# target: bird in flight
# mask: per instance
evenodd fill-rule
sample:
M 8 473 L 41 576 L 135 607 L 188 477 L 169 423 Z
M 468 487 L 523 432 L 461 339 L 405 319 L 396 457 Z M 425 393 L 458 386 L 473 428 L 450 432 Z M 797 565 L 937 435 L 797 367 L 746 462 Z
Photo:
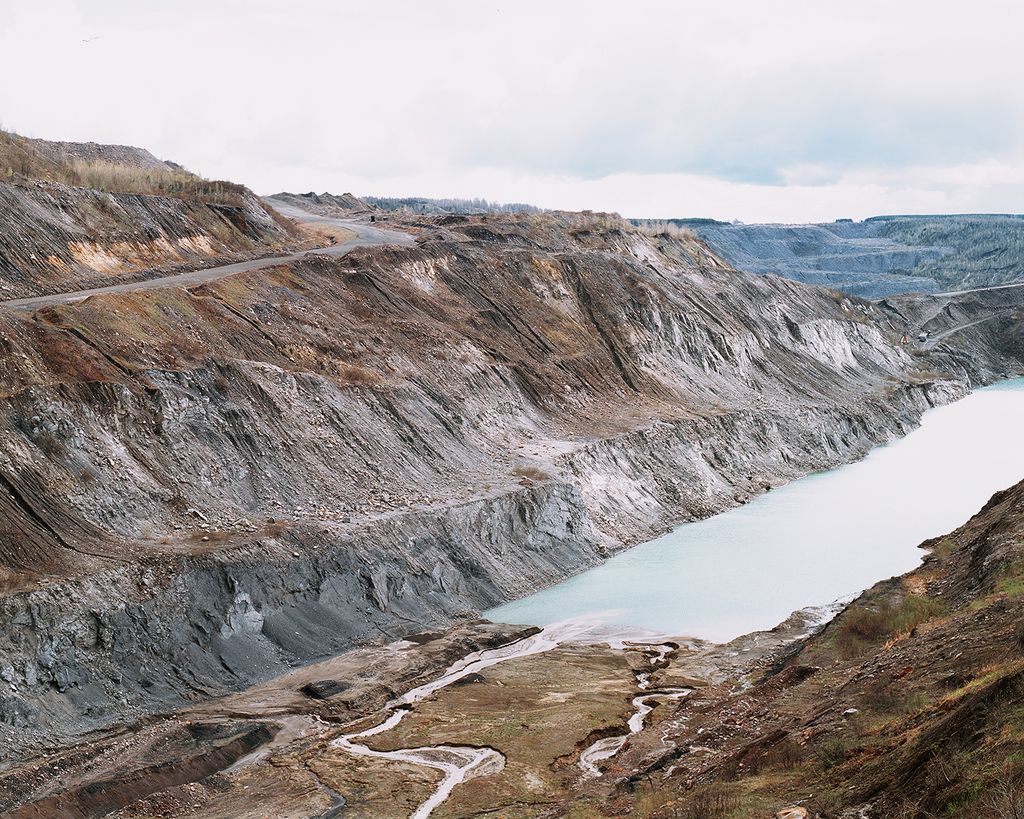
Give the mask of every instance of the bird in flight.
M 102 35 L 98 35 L 100 36 L 89 37 L 91 38 L 86 38 L 82 40 L 83 43 L 87 43 L 91 42 L 95 40 L 101 39 Z

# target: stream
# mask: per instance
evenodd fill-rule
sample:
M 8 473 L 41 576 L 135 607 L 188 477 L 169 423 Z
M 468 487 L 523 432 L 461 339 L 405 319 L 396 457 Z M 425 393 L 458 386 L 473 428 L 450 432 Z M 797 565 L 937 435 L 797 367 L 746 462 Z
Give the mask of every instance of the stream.
M 594 620 L 583 618 L 569 622 L 554 624 L 527 638 L 496 648 L 473 652 L 452 664 L 440 677 L 405 693 L 385 706 L 386 717 L 374 727 L 343 735 L 331 744 L 351 754 L 405 762 L 435 769 L 443 773 L 443 779 L 431 796 L 418 807 L 409 819 L 427 819 L 435 808 L 447 799 L 456 786 L 468 779 L 502 771 L 506 760 L 498 750 L 488 747 L 441 745 L 398 749 L 394 751 L 377 751 L 357 741 L 387 732 L 397 726 L 412 709 L 413 705 L 465 677 L 500 663 L 552 650 L 561 643 L 582 637 L 593 632 Z
M 667 655 L 677 648 L 675 644 L 644 645 L 627 643 L 622 646 L 646 650 L 649 654 L 650 671 L 636 672 L 637 687 L 642 693 L 631 700 L 635 712 L 627 722 L 628 733 L 603 738 L 595 742 L 581 753 L 577 764 L 587 777 L 599 777 L 602 772 L 597 766 L 598 762 L 612 758 L 623 748 L 631 735 L 638 733 L 643 729 L 646 717 L 661 701 L 681 699 L 693 691 L 689 688 L 668 688 L 650 691 L 651 678 L 655 670 L 665 664 Z
M 606 627 L 601 617 L 584 617 L 548 626 L 536 634 L 500 647 L 473 652 L 452 664 L 441 676 L 409 691 L 386 704 L 383 719 L 371 727 L 342 735 L 330 744 L 353 755 L 405 762 L 442 771 L 443 778 L 431 796 L 417 807 L 409 819 L 425 819 L 450 796 L 455 787 L 470 779 L 500 772 L 505 766 L 505 757 L 492 747 L 442 744 L 385 751 L 376 750 L 359 741 L 391 731 L 412 711 L 415 704 L 463 678 L 497 664 L 549 651 L 563 643 L 583 640 L 606 643 L 613 649 L 640 651 L 649 657 L 649 670 L 635 671 L 638 694 L 632 700 L 633 714 L 627 719 L 627 733 L 600 739 L 581 752 L 578 762 L 584 776 L 595 777 L 602 774 L 596 763 L 612 758 L 623 748 L 629 737 L 643 729 L 646 716 L 661 702 L 680 699 L 692 691 L 688 688 L 649 689 L 653 674 L 667 664 L 667 657 L 679 647 L 674 643 L 642 643 L 627 638 L 636 632 Z

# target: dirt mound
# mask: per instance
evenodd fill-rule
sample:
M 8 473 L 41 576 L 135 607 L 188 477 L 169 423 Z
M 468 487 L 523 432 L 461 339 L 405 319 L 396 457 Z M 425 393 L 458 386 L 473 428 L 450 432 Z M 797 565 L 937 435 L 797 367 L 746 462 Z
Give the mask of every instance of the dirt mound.
M 28 148 L 48 157 L 55 164 L 70 162 L 97 163 L 109 163 L 142 170 L 163 171 L 171 169 L 180 171 L 184 170 L 180 165 L 159 160 L 148 150 L 132 146 L 104 144 L 93 142 L 72 142 L 37 139 L 26 139 Z
M 335 195 L 327 193 L 317 194 L 313 192 L 302 194 L 297 194 L 282 192 L 267 198 L 272 203 L 278 201 L 305 210 L 322 215 L 347 217 L 353 215 L 371 213 L 377 209 L 363 200 L 348 192 L 340 195 Z

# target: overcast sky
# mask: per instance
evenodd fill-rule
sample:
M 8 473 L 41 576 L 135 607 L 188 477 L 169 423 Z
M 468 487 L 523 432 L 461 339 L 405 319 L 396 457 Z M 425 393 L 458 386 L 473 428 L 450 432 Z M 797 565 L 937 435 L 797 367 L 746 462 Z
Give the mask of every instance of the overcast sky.
M 643 217 L 702 216 L 749 221 L 810 221 L 898 212 L 1024 212 L 1024 6 L 1018 1 L 874 0 L 639 2 L 373 0 L 0 0 L 0 124 L 30 136 L 136 144 L 212 178 L 240 180 L 262 193 L 308 190 L 388 195 L 475 196 L 561 208 L 607 210 Z

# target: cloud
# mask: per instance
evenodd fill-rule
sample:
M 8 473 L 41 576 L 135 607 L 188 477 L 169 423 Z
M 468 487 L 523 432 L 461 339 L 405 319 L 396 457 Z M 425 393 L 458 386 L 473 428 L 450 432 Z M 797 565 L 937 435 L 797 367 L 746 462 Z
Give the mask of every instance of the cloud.
M 653 2 L 399 2 L 229 0 L 154 4 L 115 0 L 53 0 L 43 5 L 0 0 L 0 71 L 19 80 L 0 86 L 0 114 L 5 124 L 39 136 L 136 143 L 212 176 L 236 178 L 264 191 L 293 188 L 520 199 L 551 206 L 608 208 L 625 212 L 797 219 L 809 213 L 937 207 L 999 209 L 1024 193 L 1024 186 L 977 169 L 1019 166 L 1024 154 L 1024 99 L 1014 88 L 1022 10 L 1005 0 L 976 0 L 968 14 L 958 2 L 852 3 L 735 0 L 712 4 Z

